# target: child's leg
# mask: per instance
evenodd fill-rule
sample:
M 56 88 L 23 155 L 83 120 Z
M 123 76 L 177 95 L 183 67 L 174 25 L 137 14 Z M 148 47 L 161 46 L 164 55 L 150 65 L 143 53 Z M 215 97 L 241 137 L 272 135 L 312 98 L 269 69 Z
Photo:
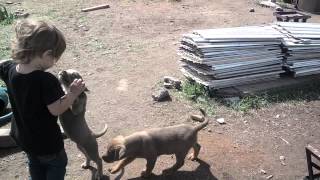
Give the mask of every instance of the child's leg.
M 47 167 L 47 180 L 64 180 L 64 177 L 66 173 L 66 168 L 68 160 L 67 157 L 65 150 L 63 149 L 56 157 L 56 158 L 46 163 Z
M 29 155 L 28 156 L 28 163 L 30 176 L 30 180 L 41 180 L 46 179 L 46 169 L 44 165 L 35 157 L 33 157 Z
M 28 156 L 29 160 L 29 167 L 31 178 L 31 180 L 64 180 L 65 172 L 66 174 L 66 169 L 67 161 L 68 161 L 66 153 L 64 149 L 59 152 L 61 153 L 56 154 L 41 156 L 34 157 L 30 156 Z

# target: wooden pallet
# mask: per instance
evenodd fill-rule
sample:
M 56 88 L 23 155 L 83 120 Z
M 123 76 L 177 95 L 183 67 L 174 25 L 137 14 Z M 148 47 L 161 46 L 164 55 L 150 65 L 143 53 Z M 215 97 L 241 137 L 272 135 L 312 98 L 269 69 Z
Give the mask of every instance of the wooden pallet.
M 317 173 L 314 172 L 314 168 L 315 169 L 319 171 L 320 170 L 320 166 L 314 161 L 312 157 L 313 157 L 319 161 L 320 160 L 320 156 L 319 145 L 311 144 L 313 145 L 308 144 L 306 147 L 306 156 L 307 160 L 308 174 L 310 174 L 303 179 L 310 180 L 312 180 L 319 179 L 320 175 L 319 172 Z
M 295 11 L 278 11 L 274 12 L 274 16 L 276 16 L 277 20 L 278 21 L 282 21 L 287 22 L 291 21 L 296 22 L 300 22 L 301 19 L 301 22 L 307 22 L 307 19 L 311 18 L 311 16 Z

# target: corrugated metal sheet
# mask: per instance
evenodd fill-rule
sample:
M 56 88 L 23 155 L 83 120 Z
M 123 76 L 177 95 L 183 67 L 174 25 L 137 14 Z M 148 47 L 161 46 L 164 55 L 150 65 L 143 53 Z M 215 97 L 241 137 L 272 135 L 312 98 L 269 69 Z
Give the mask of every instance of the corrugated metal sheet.
M 294 76 L 302 76 L 320 73 L 320 24 L 312 23 L 277 22 L 266 26 L 252 26 L 214 29 L 196 30 L 191 33 L 183 35 L 178 53 L 181 57 L 181 71 L 187 76 L 205 85 L 216 89 L 260 82 L 263 81 L 269 81 L 280 77 L 280 73 L 283 73 L 285 68 L 288 71 L 293 72 Z
M 190 34 L 184 34 L 180 44 L 179 53 L 181 57 L 181 64 L 182 72 L 187 76 L 213 88 L 221 88 L 244 84 L 271 79 L 278 78 L 280 72 L 284 72 L 282 69 L 282 54 L 280 46 L 281 38 L 286 37 L 270 26 L 249 26 L 245 27 L 227 28 L 218 29 L 198 30 L 194 31 Z
M 284 66 L 287 67 L 287 70 L 293 73 L 295 77 L 310 75 L 315 74 L 319 74 L 320 64 L 319 62 L 320 58 L 320 24 L 310 23 L 281 23 L 279 22 L 275 24 L 275 28 L 284 33 L 288 34 L 287 37 L 282 39 L 283 48 L 285 49 L 284 60 Z

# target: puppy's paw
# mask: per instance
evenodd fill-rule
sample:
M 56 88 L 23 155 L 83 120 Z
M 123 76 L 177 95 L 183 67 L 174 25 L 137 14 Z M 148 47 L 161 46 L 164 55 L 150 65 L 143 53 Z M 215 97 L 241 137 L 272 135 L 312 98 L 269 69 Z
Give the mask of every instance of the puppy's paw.
M 84 169 L 88 169 L 90 165 L 89 163 L 85 162 L 81 164 L 81 167 Z
M 114 174 L 120 170 L 116 167 L 112 167 L 107 170 L 112 174 Z
M 195 157 L 193 153 L 192 153 L 188 155 L 187 158 L 189 160 L 194 161 L 198 158 L 196 157 Z

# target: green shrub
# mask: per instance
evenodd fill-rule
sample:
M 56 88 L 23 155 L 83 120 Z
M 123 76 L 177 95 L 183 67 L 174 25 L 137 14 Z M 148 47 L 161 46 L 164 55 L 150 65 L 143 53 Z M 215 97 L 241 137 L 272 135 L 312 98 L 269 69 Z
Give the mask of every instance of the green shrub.
M 16 18 L 15 15 L 9 12 L 8 11 L 6 7 L 2 5 L 0 5 L 0 24 L 6 25 L 11 24 L 12 24 L 15 18 Z
M 190 99 L 195 100 L 200 96 L 202 95 L 206 96 L 207 94 L 206 90 L 204 86 L 198 83 L 191 81 L 187 80 L 189 81 L 185 81 L 182 86 L 182 90 L 185 96 Z

